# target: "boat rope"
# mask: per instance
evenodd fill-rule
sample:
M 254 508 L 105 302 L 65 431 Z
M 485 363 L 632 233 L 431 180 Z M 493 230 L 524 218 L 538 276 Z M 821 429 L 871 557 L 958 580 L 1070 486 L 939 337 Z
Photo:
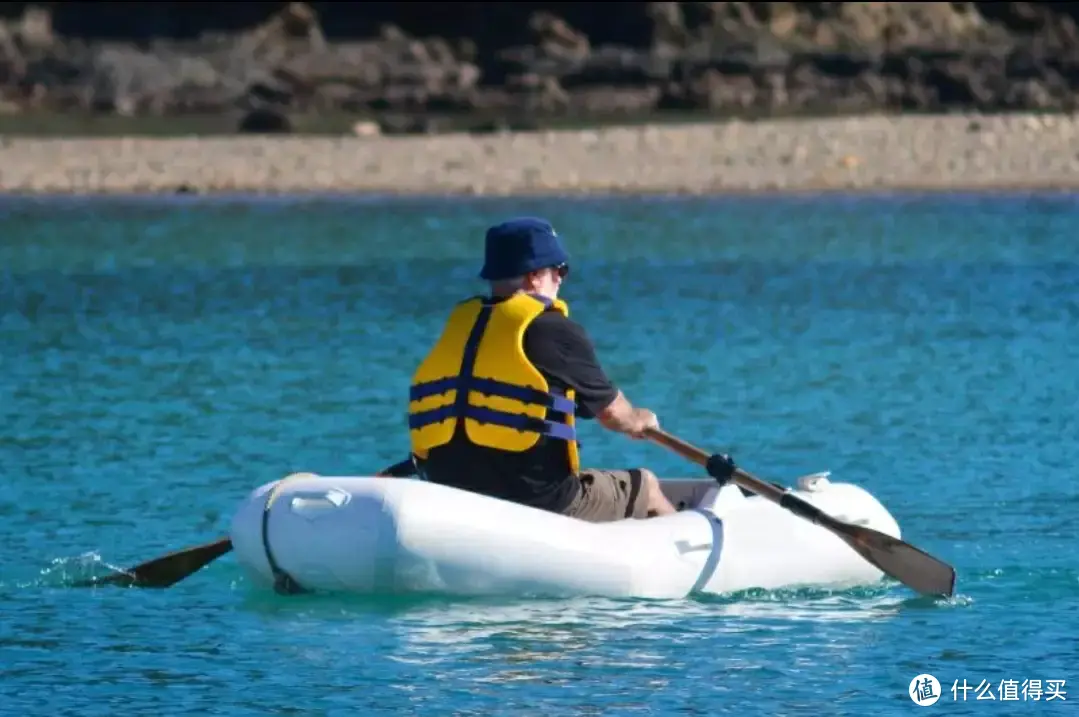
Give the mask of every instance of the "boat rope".
M 700 573 L 696 581 L 690 590 L 690 595 L 698 594 L 712 578 L 719 564 L 723 546 L 723 520 L 707 511 L 695 508 L 691 510 L 704 516 L 708 521 L 712 534 L 712 541 L 711 548 Z
M 274 486 L 269 493 L 263 510 L 261 524 L 261 536 L 263 548 L 274 580 L 273 588 L 276 593 L 283 595 L 292 595 L 308 593 L 295 579 L 280 567 L 275 558 L 269 542 L 268 530 L 271 507 L 280 493 L 281 488 L 288 480 L 300 477 L 313 477 L 313 474 L 305 473 L 296 473 L 285 477 Z

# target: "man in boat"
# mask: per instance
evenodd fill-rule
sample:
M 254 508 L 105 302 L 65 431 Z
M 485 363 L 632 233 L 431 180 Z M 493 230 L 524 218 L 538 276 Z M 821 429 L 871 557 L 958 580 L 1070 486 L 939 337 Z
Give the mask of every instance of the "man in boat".
M 485 236 L 485 262 L 479 276 L 491 285 L 488 296 L 475 296 L 456 305 L 436 343 L 415 372 L 410 389 L 409 418 L 411 449 L 419 474 L 428 480 L 598 523 L 675 513 L 653 472 L 643 468 L 624 470 L 584 469 L 580 464 L 574 419 L 594 419 L 609 430 L 639 439 L 659 423 L 653 411 L 633 406 L 602 369 L 585 328 L 568 318 L 568 306 L 557 294 L 569 271 L 569 256 L 549 221 L 525 216 L 490 227 Z M 722 482 L 733 473 L 734 463 L 723 455 L 710 462 L 709 472 Z

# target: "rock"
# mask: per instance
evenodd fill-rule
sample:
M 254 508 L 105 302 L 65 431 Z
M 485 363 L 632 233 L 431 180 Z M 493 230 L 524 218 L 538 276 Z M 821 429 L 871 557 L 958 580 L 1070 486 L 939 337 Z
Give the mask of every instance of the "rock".
M 246 33 L 244 40 L 249 49 L 253 50 L 269 44 L 279 45 L 296 40 L 306 41 L 312 49 L 322 49 L 325 45 L 325 39 L 318 21 L 318 15 L 306 2 L 291 2 L 263 23 Z
M 658 106 L 663 92 L 658 86 L 634 87 L 622 87 L 596 86 L 580 88 L 567 92 L 565 101 L 570 113 L 576 116 L 594 117 L 607 119 L 620 118 L 628 118 L 652 115 Z
M 535 43 L 546 53 L 553 56 L 566 56 L 584 59 L 588 56 L 590 48 L 589 39 L 582 33 L 572 27 L 564 20 L 548 12 L 541 11 L 534 14 L 529 21 L 529 27 L 533 34 Z
M 89 2 L 30 6 L 17 17 L 0 20 L 0 97 L 22 110 L 111 113 L 138 116 L 271 111 L 283 114 L 353 113 L 388 117 L 389 132 L 427 132 L 454 124 L 442 120 L 449 115 L 474 115 L 473 126 L 534 114 L 536 119 L 645 116 L 661 110 L 730 114 L 929 110 L 1071 110 L 1079 89 L 1079 13 L 1066 4 L 1019 2 L 917 3 L 681 2 L 618 3 L 616 7 L 590 3 L 368 4 L 359 7 L 291 2 L 270 13 L 263 4 L 182 5 L 171 2 L 125 6 L 123 27 L 136 29 L 127 39 L 115 26 L 116 16 Z M 157 37 L 158 27 L 191 27 L 197 31 L 181 37 Z M 331 42 L 322 28 L 334 29 Z M 222 27 L 247 27 L 223 33 Z
M 48 8 L 35 5 L 27 5 L 16 31 L 17 36 L 24 48 L 32 50 L 47 48 L 53 45 L 56 39 L 53 30 L 52 13 Z
M 242 117 L 237 128 L 238 132 L 246 134 L 287 134 L 292 132 L 292 125 L 287 115 L 275 110 L 262 108 L 251 110 Z
M 358 137 L 376 137 L 381 135 L 381 128 L 377 122 L 369 121 L 361 121 L 354 124 L 352 128 L 352 133 Z
M 439 123 L 431 118 L 404 114 L 385 115 L 380 121 L 379 125 L 381 134 L 390 135 L 411 135 L 436 133 L 439 129 Z

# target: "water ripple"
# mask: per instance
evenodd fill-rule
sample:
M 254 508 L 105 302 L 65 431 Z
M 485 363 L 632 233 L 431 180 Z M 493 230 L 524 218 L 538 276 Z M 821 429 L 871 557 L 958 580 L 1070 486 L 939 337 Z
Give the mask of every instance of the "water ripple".
M 1079 383 L 1079 267 L 1071 240 L 1079 208 L 1075 197 L 880 196 L 699 200 L 397 200 L 220 198 L 0 200 L 0 476 L 0 536 L 6 549 L 0 572 L 0 712 L 25 715 L 208 714 L 442 715 L 907 713 L 910 678 L 927 671 L 939 677 L 948 703 L 954 680 L 1078 679 L 1079 572 L 1074 561 Z M 223 535 L 236 502 L 254 486 L 296 470 L 367 474 L 399 460 L 407 449 L 401 401 L 408 374 L 453 301 L 473 290 L 483 227 L 509 213 L 549 215 L 570 243 L 574 268 L 565 289 L 575 317 L 588 326 L 611 376 L 634 400 L 655 409 L 668 429 L 711 448 L 729 450 L 754 473 L 784 482 L 817 469 L 868 486 L 897 516 L 907 539 L 957 565 L 959 594 L 947 601 L 919 598 L 892 582 L 858 590 L 758 592 L 680 601 L 279 597 L 248 585 L 229 556 L 166 591 L 65 588 L 65 584 Z M 590 464 L 647 465 L 666 477 L 694 475 L 697 469 L 652 445 L 621 440 L 589 424 L 581 428 Z M 1052 712 L 1071 701 L 1042 701 L 1036 709 Z

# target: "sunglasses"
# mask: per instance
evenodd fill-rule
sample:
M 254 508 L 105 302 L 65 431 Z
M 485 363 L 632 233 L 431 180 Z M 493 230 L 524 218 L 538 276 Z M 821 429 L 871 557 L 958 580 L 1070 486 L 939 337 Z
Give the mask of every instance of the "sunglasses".
M 563 263 L 551 268 L 553 268 L 556 271 L 560 278 L 561 279 L 565 279 L 569 272 L 570 268 L 568 264 Z

